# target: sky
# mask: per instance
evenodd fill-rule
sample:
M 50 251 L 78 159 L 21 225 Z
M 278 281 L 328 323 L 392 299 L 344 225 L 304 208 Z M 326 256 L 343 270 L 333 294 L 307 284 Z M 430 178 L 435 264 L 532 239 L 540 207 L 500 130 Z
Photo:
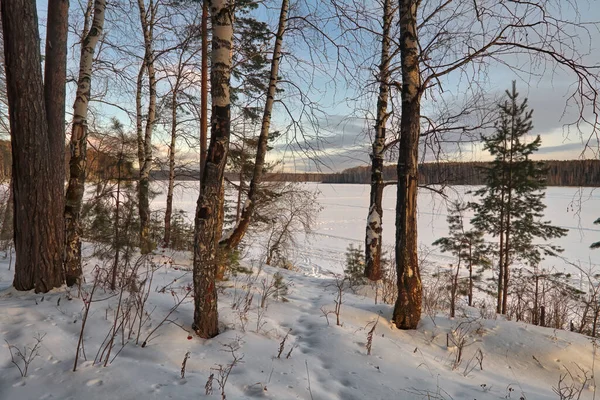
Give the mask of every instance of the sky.
M 288 171 L 338 171 L 358 165 L 368 165 L 373 121 L 365 118 L 365 114 L 375 115 L 375 98 L 373 94 L 364 95 L 365 89 L 373 84 L 373 72 L 368 70 L 376 68 L 379 49 L 378 40 L 372 36 L 362 36 L 360 44 L 343 43 L 352 49 L 346 53 L 336 48 L 324 38 L 296 21 L 288 37 L 284 38 L 284 54 L 281 75 L 293 82 L 294 86 L 282 84 L 285 91 L 281 100 L 287 105 L 276 107 L 272 127 L 284 133 L 269 156 L 271 160 L 284 158 L 283 168 Z M 581 133 L 565 126 L 578 114 L 574 107 L 565 107 L 567 96 L 573 88 L 573 76 L 546 64 L 529 64 L 527 59 L 508 55 L 518 69 L 512 69 L 494 60 L 489 63 L 484 79 L 476 82 L 492 104 L 499 99 L 514 79 L 522 98 L 527 96 L 529 105 L 534 110 L 532 138 L 539 134 L 542 138 L 542 147 L 534 157 L 540 159 L 557 159 L 598 158 L 593 149 L 598 147 L 597 143 L 591 143 L 592 150 L 583 151 L 591 131 L 589 127 L 583 127 Z M 441 103 L 452 106 L 468 99 L 473 82 L 465 81 L 465 75 L 453 74 L 443 80 L 444 92 L 423 100 L 423 111 L 434 116 Z M 302 0 L 293 2 L 292 16 L 307 13 L 320 23 L 323 32 L 330 37 L 339 37 L 340 29 L 332 20 L 323 0 Z M 577 31 L 573 41 L 578 52 L 585 55 L 580 62 L 599 66 L 600 62 L 600 36 L 597 26 L 588 26 L 589 37 Z M 478 143 L 467 143 L 460 146 L 442 144 L 443 159 L 474 161 L 490 159 Z M 600 8 L 595 0 L 576 2 L 580 15 L 565 11 L 565 18 L 580 18 L 584 21 L 600 21 Z M 271 2 L 255 12 L 257 16 L 275 25 L 278 12 L 276 2 Z M 37 0 L 42 39 L 47 3 L 43 0 Z M 437 157 L 430 148 L 421 147 L 422 161 L 432 161 Z M 308 97 L 310 108 L 302 103 L 299 89 Z M 80 5 L 73 0 L 70 7 L 75 11 Z M 289 114 L 300 122 L 296 125 L 291 123 Z M 391 154 L 388 162 L 394 162 L 395 155 Z M 493 0 L 480 0 L 481 5 Z M 371 26 L 377 28 L 376 22 L 370 21 Z M 398 102 L 397 93 L 391 101 Z M 389 126 L 388 131 L 393 132 L 396 128 Z M 342 58 L 341 63 L 337 57 L 340 53 Z M 435 5 L 436 1 L 424 2 Z M 309 61 L 317 67 L 308 66 Z
M 503 59 L 517 68 L 510 68 L 494 59 L 490 61 L 484 79 L 478 82 L 488 99 L 501 100 L 505 90 L 510 88 L 511 81 L 515 80 L 522 99 L 526 97 L 530 108 L 534 110 L 533 117 L 534 128 L 529 136 L 531 140 L 540 134 L 543 146 L 533 158 L 540 159 L 560 159 L 597 158 L 598 143 L 595 138 L 589 144 L 590 149 L 584 150 L 592 131 L 590 126 L 581 126 L 581 132 L 568 124 L 576 119 L 579 111 L 572 102 L 567 105 L 567 99 L 574 87 L 574 76 L 550 63 L 544 63 L 521 56 L 508 55 Z M 281 148 L 287 150 L 287 157 L 294 168 L 311 170 L 326 169 L 337 170 L 358 165 L 369 165 L 370 142 L 367 135 L 373 131 L 373 121 L 364 119 L 357 109 L 365 105 L 344 101 L 357 96 L 358 90 L 341 79 L 336 82 L 327 82 L 327 75 L 318 77 L 324 87 L 334 87 L 326 97 L 330 102 L 328 115 L 320 120 L 324 138 L 321 142 L 313 138 L 308 143 L 322 150 L 318 158 L 322 163 L 306 162 L 306 157 L 295 155 L 291 150 L 300 151 L 301 144 L 281 144 Z M 578 61 L 596 67 L 595 73 L 599 74 L 600 57 L 598 25 L 587 25 L 587 31 L 572 32 L 565 28 L 565 33 L 573 34 L 573 42 L 576 49 L 583 57 Z M 474 161 L 489 160 L 490 156 L 482 148 L 481 143 L 469 143 L 458 147 L 454 145 L 444 145 L 444 159 Z M 469 92 L 463 87 L 472 85 L 459 74 L 452 74 L 444 82 L 445 93 L 441 96 L 452 102 L 454 96 L 460 103 Z M 600 8 L 597 1 L 578 1 L 578 15 L 567 9 L 562 16 L 566 19 L 579 18 L 583 22 L 600 21 Z M 423 102 L 425 113 L 435 108 L 437 99 L 425 98 Z M 437 157 L 433 152 L 421 150 L 422 161 L 432 161 Z M 379 52 L 379 43 L 370 43 L 370 52 Z M 374 114 L 374 95 L 370 100 L 370 114 Z M 591 117 L 589 107 L 586 111 L 586 117 Z M 369 66 L 376 67 L 376 58 Z M 596 90 L 600 90 L 596 81 L 594 86 Z M 389 162 L 395 162 L 393 154 Z M 564 55 L 569 54 L 565 48 Z M 394 130 L 388 127 L 388 132 Z

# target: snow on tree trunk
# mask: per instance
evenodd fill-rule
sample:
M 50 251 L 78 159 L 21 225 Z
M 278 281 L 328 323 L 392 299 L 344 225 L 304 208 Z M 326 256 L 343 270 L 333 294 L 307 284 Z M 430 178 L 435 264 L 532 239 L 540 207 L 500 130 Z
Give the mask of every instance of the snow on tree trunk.
M 211 138 L 201 184 L 201 189 L 197 204 L 195 220 L 195 237 L 193 271 L 195 311 L 193 329 L 200 337 L 211 338 L 218 334 L 217 292 L 215 283 L 217 271 L 216 255 L 218 248 L 219 215 L 221 206 L 220 197 L 229 144 L 230 132 L 230 82 L 231 56 L 233 33 L 233 11 L 232 4 L 226 0 L 210 0 L 209 6 L 212 24 L 211 87 L 212 109 Z
M 371 280 L 376 281 L 381 279 L 383 275 L 381 264 L 382 240 L 382 224 L 383 210 L 382 206 L 384 183 L 383 171 L 384 165 L 384 150 L 386 135 L 386 127 L 389 114 L 387 108 L 389 95 L 390 33 L 393 17 L 392 0 L 385 0 L 383 7 L 383 23 L 381 57 L 381 63 L 379 69 L 379 92 L 377 104 L 377 116 L 375 128 L 375 136 L 372 147 L 371 184 L 369 214 L 366 227 L 365 248 L 365 276 Z
M 77 283 L 82 273 L 81 256 L 81 238 L 80 215 L 84 192 L 86 168 L 86 158 L 88 127 L 87 125 L 88 105 L 90 97 L 93 59 L 96 46 L 102 34 L 106 4 L 106 0 L 95 0 L 93 4 L 94 11 L 92 24 L 90 29 L 84 28 L 84 38 L 81 45 L 81 49 L 78 82 L 73 115 L 72 132 L 70 142 L 69 178 L 67 190 L 64 214 L 65 220 L 65 273 L 67 285 L 71 286 Z

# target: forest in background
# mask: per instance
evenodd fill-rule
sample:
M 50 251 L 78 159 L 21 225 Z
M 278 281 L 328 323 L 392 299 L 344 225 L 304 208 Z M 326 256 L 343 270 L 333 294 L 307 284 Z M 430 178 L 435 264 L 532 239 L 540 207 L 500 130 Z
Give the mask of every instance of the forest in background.
M 437 162 L 419 164 L 419 183 L 424 184 L 477 185 L 485 185 L 485 168 L 490 164 L 486 162 Z M 547 170 L 546 181 L 547 186 L 600 186 L 600 160 L 568 160 L 564 161 L 550 160 L 543 162 Z M 302 172 L 290 173 L 282 172 L 265 174 L 264 181 L 296 182 L 311 182 L 357 184 L 369 184 L 371 177 L 371 166 L 358 166 L 349 168 L 337 173 L 318 173 Z M 91 149 L 87 151 L 90 156 L 89 174 L 95 177 L 108 178 L 111 172 L 106 166 L 115 164 L 107 161 L 112 155 L 99 153 Z M 10 145 L 9 141 L 0 140 L 0 178 L 6 181 L 10 176 L 11 168 Z M 198 171 L 187 168 L 181 168 L 176 171 L 176 180 L 198 180 Z M 386 165 L 383 170 L 384 181 L 393 181 L 397 180 L 396 165 Z M 158 169 L 151 172 L 151 179 L 156 180 L 169 180 L 169 170 Z M 225 178 L 231 181 L 238 181 L 238 172 L 225 172 Z M 130 165 L 128 174 L 132 179 L 137 175 Z M 112 173 L 116 174 L 114 167 Z

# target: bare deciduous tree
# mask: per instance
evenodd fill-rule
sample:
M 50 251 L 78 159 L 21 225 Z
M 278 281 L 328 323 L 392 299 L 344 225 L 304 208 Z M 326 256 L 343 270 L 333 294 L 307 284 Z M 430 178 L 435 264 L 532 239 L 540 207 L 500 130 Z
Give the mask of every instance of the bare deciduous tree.
M 65 219 L 65 272 L 67 285 L 71 286 L 77 283 L 82 273 L 81 252 L 81 238 L 80 215 L 85 187 L 88 131 L 88 108 L 91 92 L 92 67 L 95 49 L 103 31 L 106 0 L 89 0 L 83 32 L 83 40 L 81 44 L 81 50 L 77 91 L 73 107 L 74 111 L 71 137 L 70 142 L 69 178 L 66 194 L 64 215 Z M 93 18 L 90 25 L 87 16 L 91 13 L 93 7 Z
M 218 321 L 216 279 L 217 270 L 216 259 L 219 238 L 217 234 L 219 230 L 218 220 L 221 207 L 221 192 L 223 185 L 223 177 L 227 156 L 230 134 L 230 76 L 233 29 L 233 4 L 225 0 L 210 0 L 210 8 L 212 26 L 211 85 L 212 109 L 211 138 L 201 184 L 201 189 L 197 204 L 195 223 L 195 238 L 193 271 L 195 308 L 193 329 L 202 338 L 211 338 L 218 334 Z

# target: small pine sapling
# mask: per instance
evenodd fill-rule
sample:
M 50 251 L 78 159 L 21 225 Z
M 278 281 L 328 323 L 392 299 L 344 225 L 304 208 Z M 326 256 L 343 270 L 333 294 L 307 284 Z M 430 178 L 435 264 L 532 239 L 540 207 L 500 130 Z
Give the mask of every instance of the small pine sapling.
M 358 285 L 362 285 L 367 283 L 367 279 L 364 275 L 365 267 L 365 253 L 360 244 L 357 248 L 351 243 L 347 248 L 345 253 L 346 259 L 346 263 L 344 271 L 345 276 L 346 276 L 351 287 L 354 287 Z

